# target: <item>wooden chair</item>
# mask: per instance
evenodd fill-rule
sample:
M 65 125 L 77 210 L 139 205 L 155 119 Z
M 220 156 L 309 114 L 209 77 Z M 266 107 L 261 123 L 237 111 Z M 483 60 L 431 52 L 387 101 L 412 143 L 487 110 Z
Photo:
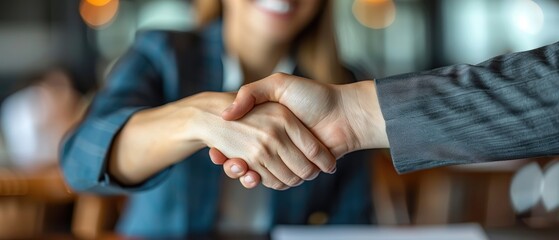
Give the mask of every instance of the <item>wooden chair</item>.
M 394 168 L 388 151 L 377 151 L 373 166 L 373 198 L 378 224 L 383 225 L 391 225 L 414 224 L 418 225 L 431 224 L 444 224 L 460 222 L 477 222 L 486 227 L 500 227 L 513 226 L 516 222 L 516 216 L 511 205 L 508 192 L 511 180 L 515 172 L 529 160 L 520 160 L 501 162 L 437 168 L 398 175 Z
M 61 204 L 70 203 L 75 199 L 75 195 L 71 193 L 62 180 L 60 173 L 56 167 L 33 171 L 19 171 L 11 169 L 0 169 L 0 238 L 7 239 L 29 238 L 36 237 L 43 233 L 43 229 L 45 217 L 44 216 L 47 204 Z

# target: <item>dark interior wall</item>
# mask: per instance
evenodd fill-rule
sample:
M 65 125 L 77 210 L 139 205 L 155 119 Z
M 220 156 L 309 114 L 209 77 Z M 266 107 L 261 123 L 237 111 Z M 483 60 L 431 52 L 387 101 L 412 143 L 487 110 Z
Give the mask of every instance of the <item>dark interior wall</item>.
M 33 77 L 51 68 L 63 68 L 72 74 L 75 87 L 81 92 L 86 92 L 96 86 L 94 66 L 96 56 L 94 50 L 87 40 L 87 28 L 80 18 L 79 13 L 79 1 L 75 0 L 19 0 L 17 1 L 0 1 L 0 50 L 4 53 L 0 53 L 0 100 L 15 91 L 29 84 Z

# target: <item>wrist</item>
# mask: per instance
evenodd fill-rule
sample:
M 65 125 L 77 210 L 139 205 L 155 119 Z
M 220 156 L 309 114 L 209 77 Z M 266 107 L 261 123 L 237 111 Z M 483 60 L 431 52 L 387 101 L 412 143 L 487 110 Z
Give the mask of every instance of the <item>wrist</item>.
M 182 160 L 196 151 L 204 147 L 200 141 L 196 139 L 190 127 L 192 120 L 189 116 L 193 115 L 189 107 L 182 107 L 178 109 L 174 102 L 168 104 L 139 112 L 132 117 L 126 127 L 135 134 L 128 136 L 137 140 L 128 139 L 137 143 L 136 147 L 143 146 L 147 159 L 157 159 L 166 165 L 174 164 Z
M 152 143 L 147 145 L 156 156 L 160 156 L 160 159 L 166 163 L 173 164 L 178 162 L 207 146 L 207 137 L 205 133 L 207 128 L 212 126 L 210 119 L 219 118 L 220 111 L 226 107 L 232 101 L 225 101 L 217 93 L 201 93 L 158 107 L 139 112 L 131 118 L 129 124 L 132 131 L 136 132 L 135 136 L 144 136 Z
M 208 130 L 217 126 L 219 121 L 222 121 L 221 114 L 223 110 L 232 103 L 234 99 L 234 95 L 225 93 L 206 92 L 200 93 L 188 98 L 184 103 L 177 104 L 177 107 L 181 108 L 184 113 L 185 128 L 184 135 L 181 135 L 181 139 L 186 142 L 199 146 L 202 148 L 207 146 L 209 147 L 213 147 L 210 141 L 211 137 Z
M 340 91 L 344 113 L 347 117 L 350 129 L 353 133 L 354 138 L 349 140 L 353 142 L 354 149 L 350 149 L 353 151 L 364 149 L 379 148 L 388 148 L 389 144 L 387 139 L 385 123 L 380 107 L 377 95 L 375 81 L 362 81 L 359 82 L 340 86 Z
M 109 173 L 122 184 L 129 185 L 138 184 L 154 174 L 175 163 L 180 159 L 181 154 L 178 150 L 179 143 L 174 141 L 175 137 L 171 136 L 163 119 L 159 117 L 169 110 L 163 106 L 161 107 L 143 110 L 136 113 L 131 117 L 116 137 L 112 144 L 111 148 L 109 164 Z
M 210 126 L 203 120 L 209 106 L 211 110 L 212 105 L 203 103 L 215 102 L 212 98 L 200 99 L 200 95 L 197 95 L 158 107 L 139 111 L 132 116 L 117 136 L 111 148 L 109 167 L 110 174 L 124 184 L 136 184 L 169 166 L 181 161 L 206 146 L 200 133 L 204 131 L 203 127 Z M 215 109 L 215 115 L 219 116 L 219 109 Z

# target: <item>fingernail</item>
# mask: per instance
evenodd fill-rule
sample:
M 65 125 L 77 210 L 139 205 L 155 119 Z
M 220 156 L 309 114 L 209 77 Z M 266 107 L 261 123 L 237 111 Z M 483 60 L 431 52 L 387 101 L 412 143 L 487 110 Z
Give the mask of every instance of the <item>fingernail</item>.
M 330 174 L 334 174 L 337 170 L 337 168 L 338 167 L 334 166 L 334 169 L 329 171 Z
M 250 176 L 246 176 L 245 178 L 244 176 L 244 182 L 250 184 L 250 183 L 254 183 L 254 179 Z
M 242 169 L 237 165 L 232 165 L 231 168 L 230 168 L 233 173 L 238 174 L 242 172 Z
M 299 186 L 304 183 L 304 181 L 300 181 L 300 182 L 294 185 L 295 187 Z
M 315 179 L 319 176 L 320 172 L 321 171 L 317 171 L 315 174 L 310 177 L 310 180 L 314 180 Z

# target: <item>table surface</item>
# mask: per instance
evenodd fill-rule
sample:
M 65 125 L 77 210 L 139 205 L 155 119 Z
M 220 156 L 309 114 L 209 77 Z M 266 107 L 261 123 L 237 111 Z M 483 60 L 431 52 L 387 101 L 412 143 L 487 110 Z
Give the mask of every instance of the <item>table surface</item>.
M 67 202 L 72 201 L 75 196 L 74 195 L 64 181 L 60 169 L 56 166 L 52 166 L 39 169 L 26 171 L 7 168 L 0 168 L 0 197 L 20 197 L 33 198 L 52 203 L 57 202 Z
M 498 229 L 500 228 L 492 229 L 486 229 L 485 231 L 488 236 L 490 240 L 519 240 L 523 239 L 544 240 L 555 240 L 559 239 L 559 227 L 556 228 L 544 229 L 513 228 L 506 228 Z
M 10 171 L 0 168 L 1 173 L 0 178 L 0 196 L 19 195 L 42 198 L 58 201 L 67 201 L 73 197 L 73 194 L 69 192 L 62 179 L 59 169 L 55 168 L 49 169 L 48 171 L 30 172 L 25 173 Z M 484 230 L 490 240 L 514 240 L 527 239 L 550 240 L 555 240 L 559 239 L 559 226 L 554 228 L 538 229 L 533 229 L 525 227 L 505 228 L 492 228 Z M 271 240 L 269 236 L 263 235 L 217 235 L 191 236 L 179 239 L 198 240 L 211 240 L 215 239 L 230 240 Z M 36 239 L 75 239 L 72 235 L 61 234 L 63 235 L 51 235 L 41 236 Z M 102 239 L 125 239 L 114 234 L 108 234 Z M 15 186 L 24 186 L 25 191 L 21 193 L 17 191 L 14 192 Z M 6 193 L 6 189 L 11 190 Z
M 490 240 L 523 240 L 527 239 L 534 240 L 559 240 L 559 228 L 539 229 L 532 229 L 521 227 L 516 228 L 497 228 L 485 229 L 485 231 Z M 237 235 L 214 235 L 192 236 L 181 238 L 164 238 L 168 239 L 202 240 L 271 240 L 269 236 L 257 235 L 245 235 L 241 234 Z M 49 236 L 43 236 L 37 239 L 76 239 L 71 236 L 57 235 L 53 235 Z M 115 240 L 126 239 L 115 234 L 110 234 L 103 237 L 104 240 Z M 138 240 L 143 238 L 134 238 Z M 149 237 L 144 239 L 150 239 Z

